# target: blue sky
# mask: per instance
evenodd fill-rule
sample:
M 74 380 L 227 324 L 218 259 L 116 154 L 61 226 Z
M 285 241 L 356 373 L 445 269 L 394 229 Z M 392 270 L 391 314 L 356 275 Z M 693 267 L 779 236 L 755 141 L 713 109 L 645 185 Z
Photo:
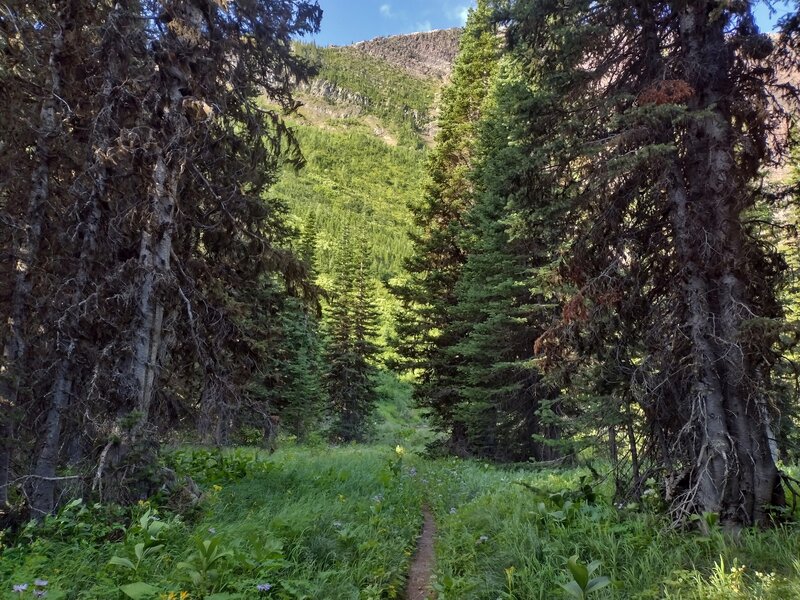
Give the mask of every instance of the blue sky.
M 453 27 L 463 25 L 469 8 L 475 5 L 475 0 L 318 0 L 324 12 L 321 33 L 313 38 L 319 45 L 346 45 L 380 36 Z M 755 11 L 760 28 L 767 31 L 772 29 L 777 17 L 770 12 L 765 3 L 760 3 Z M 774 5 L 778 16 L 786 13 L 786 4 L 779 2 Z
M 321 33 L 314 37 L 318 45 L 344 45 L 381 36 L 454 27 L 463 25 L 469 8 L 475 5 L 474 0 L 318 0 L 324 12 Z

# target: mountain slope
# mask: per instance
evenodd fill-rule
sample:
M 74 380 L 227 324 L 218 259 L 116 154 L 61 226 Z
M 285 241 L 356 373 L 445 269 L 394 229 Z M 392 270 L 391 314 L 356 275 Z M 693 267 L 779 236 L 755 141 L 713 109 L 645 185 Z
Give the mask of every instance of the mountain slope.
M 298 90 L 297 97 L 304 105 L 292 120 L 308 164 L 300 173 L 286 172 L 271 193 L 287 202 L 296 226 L 301 229 L 309 214 L 314 213 L 319 231 L 317 260 L 323 286 L 330 268 L 331 251 L 345 225 L 365 233 L 371 243 L 374 257 L 373 271 L 376 280 L 389 278 L 399 272 L 403 260 L 411 250 L 408 236 L 411 219 L 407 206 L 423 195 L 427 149 L 433 138 L 437 98 L 450 71 L 457 50 L 459 29 L 375 39 L 346 47 L 321 48 L 310 45 L 298 45 L 295 51 L 319 65 L 319 76 Z M 382 303 L 389 303 L 388 296 L 382 293 Z

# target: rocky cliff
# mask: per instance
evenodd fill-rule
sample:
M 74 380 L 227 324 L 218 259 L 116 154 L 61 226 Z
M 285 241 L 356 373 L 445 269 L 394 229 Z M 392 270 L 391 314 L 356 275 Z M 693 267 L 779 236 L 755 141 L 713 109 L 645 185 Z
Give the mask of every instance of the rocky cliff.
M 450 76 L 459 47 L 459 39 L 462 32 L 460 28 L 447 29 L 377 38 L 354 44 L 352 48 L 376 58 L 383 60 L 392 65 L 403 69 L 416 76 L 444 80 Z

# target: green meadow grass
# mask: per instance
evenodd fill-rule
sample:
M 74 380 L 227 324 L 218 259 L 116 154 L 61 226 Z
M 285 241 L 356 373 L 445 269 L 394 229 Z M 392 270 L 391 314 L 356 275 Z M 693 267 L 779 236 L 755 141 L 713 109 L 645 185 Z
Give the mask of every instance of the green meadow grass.
M 570 556 L 577 555 L 585 565 L 596 559 L 602 563 L 597 573 L 610 577 L 612 585 L 588 597 L 600 599 L 800 599 L 800 529 L 795 525 L 784 525 L 765 532 L 745 531 L 735 540 L 714 526 L 705 535 L 698 530 L 675 531 L 654 506 L 614 508 L 604 487 L 594 502 L 578 499 L 581 477 L 589 478 L 590 472 L 583 469 L 531 471 L 501 469 L 483 463 L 452 460 L 431 463 L 419 472 L 428 483 L 428 499 L 435 512 L 438 525 L 436 583 L 439 600 L 504 599 L 524 600 L 570 598 L 560 585 L 571 580 L 565 565 Z M 518 482 L 536 487 L 536 492 Z
M 404 425 L 420 418 L 403 401 L 378 407 L 380 444 L 370 446 L 312 447 L 286 445 L 272 456 L 248 448 L 222 452 L 197 449 L 174 450 L 169 462 L 181 473 L 191 473 L 206 492 L 202 504 L 178 517 L 162 499 L 127 510 L 79 504 L 70 505 L 39 527 L 29 526 L 13 541 L 6 539 L 0 557 L 0 599 L 34 598 L 12 593 L 12 584 L 48 579 L 48 598 L 98 600 L 134 598 L 198 599 L 221 600 L 250 599 L 367 600 L 404 597 L 405 579 L 422 522 L 421 506 L 429 505 L 437 520 L 435 587 L 439 600 L 521 600 L 570 598 L 561 586 L 570 580 L 565 561 L 576 554 L 581 562 L 601 561 L 596 575 L 610 577 L 611 585 L 586 597 L 593 599 L 800 599 L 800 527 L 786 524 L 765 532 L 745 531 L 735 540 L 713 525 L 705 531 L 670 529 L 653 496 L 651 504 L 615 508 L 603 483 L 588 490 L 589 469 L 549 470 L 502 468 L 480 462 L 451 459 L 428 460 L 411 452 L 429 438 Z M 404 395 L 400 383 L 385 382 L 399 396 Z M 258 584 L 271 588 L 259 593 Z
M 124 539 L 110 543 L 108 531 L 100 522 L 105 509 L 75 505 L 48 521 L 41 530 L 30 529 L 16 545 L 3 549 L 0 564 L 1 598 L 16 598 L 11 585 L 41 579 L 49 580 L 49 598 L 105 600 L 130 597 L 119 592 L 122 586 L 139 583 L 148 586 L 141 598 L 177 597 L 183 590 L 193 599 L 279 598 L 333 600 L 399 598 L 422 519 L 420 513 L 420 491 L 392 447 L 313 448 L 287 448 L 268 458 L 244 451 L 259 463 L 242 480 L 225 484 L 209 482 L 223 480 L 213 473 L 207 479 L 207 498 L 192 525 L 162 511 L 163 532 L 138 570 L 108 564 L 113 555 L 136 562 L 135 544 L 146 542 L 146 534 L 135 523 L 150 507 L 144 504 L 136 508 L 132 525 L 117 533 Z M 202 573 L 202 542 L 209 541 L 224 555 Z M 271 590 L 259 594 L 257 585 L 270 584 Z M 199 452 L 211 462 L 218 462 L 213 453 Z M 203 576 L 200 581 L 191 581 L 192 571 Z

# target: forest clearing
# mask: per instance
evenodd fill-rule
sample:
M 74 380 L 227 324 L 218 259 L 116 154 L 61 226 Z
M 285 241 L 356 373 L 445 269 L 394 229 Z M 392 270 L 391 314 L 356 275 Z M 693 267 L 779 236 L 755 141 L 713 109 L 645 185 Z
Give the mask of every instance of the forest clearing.
M 800 31 L 798 3 L 731 0 L 336 0 L 16 0 L 0 2 L 0 537 L 0 600 L 375 600 L 800 599 Z
M 592 467 L 540 468 L 534 464 L 504 467 L 473 460 L 425 458 L 423 441 L 430 438 L 430 431 L 409 429 L 409 405 L 382 406 L 387 419 L 378 429 L 379 443 L 331 448 L 325 444 L 297 445 L 288 439 L 274 455 L 251 447 L 226 450 L 180 449 L 166 455 L 179 474 L 193 476 L 204 496 L 198 506 L 177 505 L 160 496 L 126 510 L 85 503 L 69 504 L 39 527 L 33 525 L 19 534 L 16 546 L 3 548 L 0 579 L 7 584 L 0 598 L 31 598 L 33 589 L 48 590 L 47 598 L 101 600 L 110 598 L 227 600 L 267 598 L 286 600 L 367 600 L 416 598 L 406 594 L 408 577 L 422 528 L 423 507 L 430 507 L 437 529 L 430 591 L 440 600 L 581 598 L 561 588 L 575 581 L 566 563 L 574 555 L 584 565 L 600 561 L 592 577 L 609 584 L 585 595 L 590 599 L 780 600 L 800 597 L 800 528 L 793 524 L 732 536 L 710 517 L 701 527 L 683 531 L 672 528 L 656 493 L 644 495 L 641 503 L 615 507 L 609 481 L 594 479 L 593 470 L 605 471 L 599 462 Z M 28 592 L 12 593 L 12 584 L 30 583 Z M 47 581 L 47 587 L 34 588 L 36 579 Z

